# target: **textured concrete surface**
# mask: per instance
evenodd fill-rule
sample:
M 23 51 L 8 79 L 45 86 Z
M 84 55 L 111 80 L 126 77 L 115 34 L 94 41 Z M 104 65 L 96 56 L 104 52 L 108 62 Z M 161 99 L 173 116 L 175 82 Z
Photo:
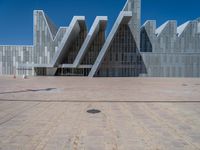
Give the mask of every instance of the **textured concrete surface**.
M 0 77 L 0 149 L 5 150 L 13 150 L 49 149 L 58 150 L 62 149 L 73 150 L 143 150 L 149 149 L 154 150 L 164 149 L 175 150 L 200 150 L 200 79 L 173 79 L 151 78 L 93 78 L 43 77 L 37 77 L 24 80 L 20 78 L 14 79 L 10 77 Z M 96 109 L 102 112 L 93 115 L 86 112 L 90 109 Z

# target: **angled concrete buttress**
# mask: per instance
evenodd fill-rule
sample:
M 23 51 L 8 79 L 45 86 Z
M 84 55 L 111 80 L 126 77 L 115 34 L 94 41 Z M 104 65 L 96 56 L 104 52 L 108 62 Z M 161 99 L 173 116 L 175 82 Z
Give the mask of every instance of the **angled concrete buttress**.
M 99 67 L 100 67 L 101 63 L 102 62 L 105 55 L 110 46 L 115 35 L 121 23 L 122 24 L 128 24 L 128 23 L 130 20 L 132 16 L 132 12 L 130 11 L 121 11 L 121 12 L 118 17 L 113 27 L 104 44 L 94 64 L 88 76 L 90 77 L 94 77 L 95 73 L 97 72 Z
M 52 59 L 51 63 L 47 64 L 40 64 L 34 63 L 36 64 L 28 64 L 30 65 L 24 64 L 24 65 L 22 64 L 19 66 L 24 67 L 31 68 L 29 67 L 38 68 L 54 68 L 61 64 L 61 61 L 65 58 L 63 58 L 67 52 L 70 46 L 70 45 L 78 35 L 81 29 L 81 25 L 85 27 L 86 29 L 85 18 L 84 16 L 74 16 L 69 26 L 70 27 L 65 27 L 66 29 L 66 31 L 61 41 L 61 42 L 58 47 L 57 51 L 55 51 L 54 57 Z M 52 30 L 49 29 L 51 29 L 46 17 L 48 17 L 43 13 L 45 12 L 41 11 L 39 12 L 42 13 L 47 24 L 48 29 L 51 36 L 51 40 L 55 40 L 58 34 L 62 28 L 60 28 L 57 32 L 57 34 L 53 34 Z
M 75 16 L 74 18 L 73 16 L 72 22 L 71 22 L 69 27 L 62 40 L 61 43 L 58 48 L 57 52 L 55 54 L 51 64 L 52 67 L 57 67 L 61 63 L 64 58 L 64 57 L 67 52 L 71 42 L 77 37 L 81 29 L 80 30 L 80 25 L 81 23 L 85 24 L 85 17 L 83 16 Z
M 108 20 L 107 16 L 97 16 L 95 19 L 95 20 L 83 44 L 81 47 L 81 48 L 73 63 L 74 64 L 63 64 L 62 67 L 65 68 L 77 68 L 80 64 L 80 63 L 88 49 L 91 45 L 94 39 L 98 33 L 100 29 L 104 29 L 106 28 L 107 20 Z

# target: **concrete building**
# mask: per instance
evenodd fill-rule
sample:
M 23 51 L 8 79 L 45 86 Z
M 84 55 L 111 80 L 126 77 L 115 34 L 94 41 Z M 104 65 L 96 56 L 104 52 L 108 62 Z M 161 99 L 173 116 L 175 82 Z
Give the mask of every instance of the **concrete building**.
M 105 35 L 106 28 L 108 20 L 106 16 L 97 16 L 91 28 L 87 28 L 84 16 L 74 16 L 68 27 L 63 27 L 57 28 L 47 15 L 41 10 L 34 10 L 34 37 L 33 45 L 29 46 L 0 46 L 0 75 L 21 75 L 25 74 L 30 75 L 55 76 L 78 76 L 101 77 L 136 77 L 140 76 L 157 77 L 200 77 L 200 19 L 189 21 L 178 27 L 176 21 L 172 20 L 166 22 L 156 29 L 156 21 L 153 20 L 147 21 L 141 27 L 141 0 L 128 0 L 120 13 L 107 37 Z

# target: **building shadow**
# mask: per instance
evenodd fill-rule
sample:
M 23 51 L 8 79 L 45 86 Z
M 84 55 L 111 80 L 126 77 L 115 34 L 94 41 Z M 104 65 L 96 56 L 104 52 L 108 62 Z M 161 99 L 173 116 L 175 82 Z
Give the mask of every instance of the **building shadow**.
M 43 92 L 48 91 L 46 92 L 54 90 L 57 88 L 46 88 L 44 89 L 30 89 L 15 91 L 1 92 L 0 95 L 7 94 L 13 94 L 20 93 L 33 92 L 38 92 L 45 91 Z
M 145 28 L 143 27 L 142 26 L 140 33 L 140 51 L 143 52 L 152 52 L 152 44 L 148 35 Z

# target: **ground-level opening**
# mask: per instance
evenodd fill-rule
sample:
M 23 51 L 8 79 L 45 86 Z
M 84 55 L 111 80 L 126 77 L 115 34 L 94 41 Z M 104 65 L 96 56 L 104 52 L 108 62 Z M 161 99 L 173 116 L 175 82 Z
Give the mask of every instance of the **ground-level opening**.
M 88 76 L 89 73 L 91 69 L 89 68 L 58 68 L 56 74 L 54 75 L 59 76 Z
M 91 68 L 37 68 L 33 69 L 35 70 L 35 75 L 38 76 L 88 76 L 89 72 L 90 72 Z

